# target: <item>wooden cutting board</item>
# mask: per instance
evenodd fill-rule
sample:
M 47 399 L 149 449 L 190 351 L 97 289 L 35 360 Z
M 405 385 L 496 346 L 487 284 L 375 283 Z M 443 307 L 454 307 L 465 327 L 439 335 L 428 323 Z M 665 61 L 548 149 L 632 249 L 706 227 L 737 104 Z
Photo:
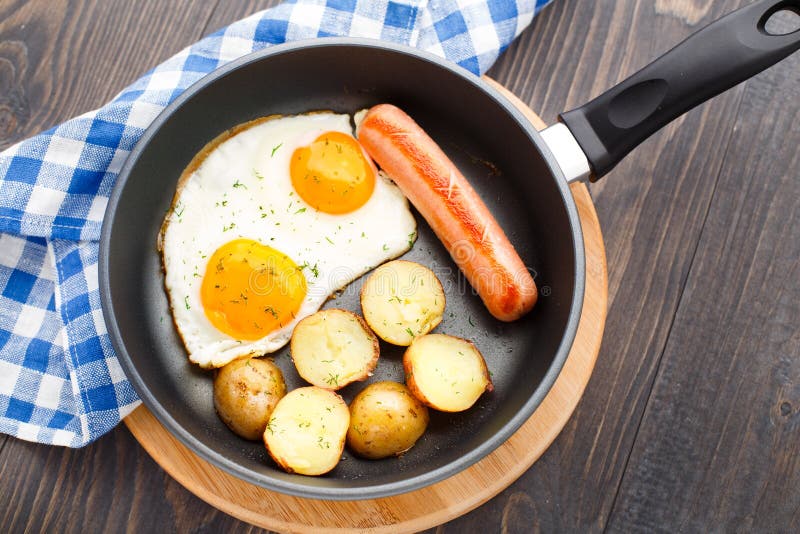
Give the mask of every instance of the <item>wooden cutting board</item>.
M 355 501 L 323 501 L 284 495 L 242 481 L 199 458 L 170 434 L 143 405 L 123 420 L 133 435 L 158 464 L 187 489 L 211 505 L 242 520 L 261 527 L 282 532 L 314 533 L 360 531 L 395 533 L 421 531 L 453 519 L 483 504 L 511 484 L 535 462 L 555 439 L 568 420 L 579 401 L 592 372 L 600 346 L 607 310 L 607 275 L 605 254 L 599 222 L 587 188 L 582 184 L 572 184 L 571 190 L 576 202 L 583 229 L 586 258 L 586 285 L 583 307 L 575 341 L 560 375 L 538 409 L 516 433 L 492 453 L 466 470 L 434 485 L 401 495 L 379 499 Z M 493 80 L 486 80 L 519 107 L 537 128 L 544 128 L 544 123 L 525 104 Z

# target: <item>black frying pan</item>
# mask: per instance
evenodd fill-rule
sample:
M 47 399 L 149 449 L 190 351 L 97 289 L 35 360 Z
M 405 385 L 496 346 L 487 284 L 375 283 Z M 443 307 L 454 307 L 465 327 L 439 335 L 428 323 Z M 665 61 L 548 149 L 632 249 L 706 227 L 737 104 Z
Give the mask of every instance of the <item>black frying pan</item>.
M 284 493 L 315 498 L 350 500 L 385 496 L 414 490 L 457 473 L 498 447 L 531 415 L 551 387 L 572 344 L 581 308 L 585 274 L 581 229 L 567 180 L 599 178 L 651 133 L 686 110 L 758 72 L 800 48 L 800 30 L 784 36 L 768 35 L 764 22 L 780 8 L 800 12 L 800 0 L 768 0 L 743 8 L 702 30 L 646 68 L 587 105 L 562 115 L 562 122 L 539 135 L 515 107 L 478 78 L 430 54 L 384 42 L 350 39 L 322 39 L 278 46 L 254 53 L 219 69 L 188 89 L 156 119 L 128 158 L 108 206 L 100 250 L 100 282 L 102 301 L 110 336 L 125 371 L 144 403 L 171 432 L 201 457 L 247 481 Z M 448 307 L 439 331 L 472 339 L 486 356 L 496 390 L 483 396 L 471 410 L 460 414 L 433 413 L 428 431 L 416 446 L 401 458 L 376 461 L 361 460 L 349 454 L 328 476 L 308 477 L 284 473 L 270 460 L 262 444 L 243 441 L 230 432 L 214 413 L 211 376 L 190 364 L 171 322 L 155 240 L 182 170 L 203 145 L 224 130 L 260 116 L 326 109 L 351 113 L 381 102 L 394 103 L 414 117 L 445 150 L 476 188 L 536 276 L 537 284 L 552 288 L 529 315 L 514 323 L 501 323 L 492 318 L 458 272 L 448 254 L 418 214 L 419 240 L 405 258 L 435 267 L 447 291 Z M 384 344 L 376 373 L 370 380 L 402 380 L 401 349 Z M 291 389 L 303 385 L 284 349 L 274 355 Z M 334 305 L 359 312 L 357 296 L 362 280 L 355 281 Z M 357 382 L 340 391 L 348 402 L 365 385 Z

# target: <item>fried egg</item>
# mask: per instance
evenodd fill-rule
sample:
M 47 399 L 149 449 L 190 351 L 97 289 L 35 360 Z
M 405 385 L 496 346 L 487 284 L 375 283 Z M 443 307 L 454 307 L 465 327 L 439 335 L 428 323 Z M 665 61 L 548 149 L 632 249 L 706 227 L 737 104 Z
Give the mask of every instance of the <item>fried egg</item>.
M 191 361 L 205 368 L 220 367 L 240 356 L 268 354 L 286 345 L 297 322 L 318 310 L 328 297 L 374 267 L 409 250 L 416 236 L 416 224 L 405 197 L 389 179 L 377 173 L 372 162 L 352 135 L 350 116 L 326 112 L 284 117 L 268 117 L 237 127 L 208 144 L 192 161 L 180 179 L 171 210 L 165 218 L 160 239 L 166 286 L 175 324 Z

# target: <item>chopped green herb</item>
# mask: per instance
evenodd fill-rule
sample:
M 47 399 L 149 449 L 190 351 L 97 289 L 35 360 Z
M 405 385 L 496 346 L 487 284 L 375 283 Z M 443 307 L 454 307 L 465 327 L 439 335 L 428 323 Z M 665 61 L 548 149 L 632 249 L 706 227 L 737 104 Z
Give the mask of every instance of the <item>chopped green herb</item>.
M 408 234 L 408 247 L 412 247 L 415 241 L 417 234 L 416 230 Z
M 242 188 L 247 189 L 247 187 L 244 183 L 243 185 L 238 179 L 234 182 L 233 187 L 236 188 Z
M 277 151 L 278 150 L 282 147 L 283 143 L 281 143 L 272 148 L 271 155 L 270 157 L 273 157 Z
M 299 266 L 299 269 L 309 269 L 312 273 L 315 278 L 319 277 L 319 272 L 318 265 L 316 262 L 312 267 L 308 262 L 304 262 L 303 264 Z
M 330 385 L 334 385 L 338 387 L 339 383 L 338 384 L 339 375 L 337 374 L 329 373 L 328 379 L 327 377 L 324 381 Z
M 383 251 L 388 251 L 389 249 L 388 245 L 387 244 L 383 244 L 383 248 L 382 246 Z
M 406 332 L 412 337 L 415 337 L 415 335 L 411 328 L 406 328 Z
M 330 238 L 326 236 L 325 238 L 329 243 L 333 245 L 334 243 Z
M 186 295 L 184 301 L 186 310 L 188 310 L 190 309 L 190 305 L 188 299 L 188 295 Z
M 262 180 L 264 179 L 264 176 L 259 173 L 256 169 L 253 169 L 253 173 L 257 179 Z
M 304 213 L 306 210 L 306 208 L 304 207 L 295 211 L 294 214 Z

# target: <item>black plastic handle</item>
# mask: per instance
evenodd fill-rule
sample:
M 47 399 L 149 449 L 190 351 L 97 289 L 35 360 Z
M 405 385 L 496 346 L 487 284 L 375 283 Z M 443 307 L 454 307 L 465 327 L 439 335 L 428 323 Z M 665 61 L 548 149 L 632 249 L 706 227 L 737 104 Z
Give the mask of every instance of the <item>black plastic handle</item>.
M 591 181 L 595 181 L 607 173 L 634 148 L 659 129 L 688 110 L 766 69 L 800 48 L 800 29 L 784 35 L 774 35 L 767 32 L 765 23 L 777 11 L 788 10 L 800 15 L 800 0 L 761 0 L 731 13 L 705 27 L 632 76 L 585 105 L 559 116 L 573 134 L 584 152 L 592 168 Z

